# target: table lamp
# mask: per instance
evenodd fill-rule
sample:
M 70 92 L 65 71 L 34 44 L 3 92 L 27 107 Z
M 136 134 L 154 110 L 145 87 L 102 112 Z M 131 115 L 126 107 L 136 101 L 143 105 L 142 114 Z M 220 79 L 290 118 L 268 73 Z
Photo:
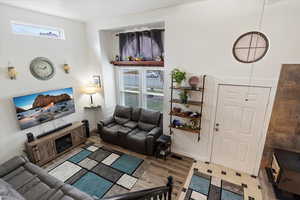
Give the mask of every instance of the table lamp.
M 93 99 L 93 95 L 99 92 L 100 92 L 100 87 L 96 86 L 98 85 L 92 84 L 90 84 L 88 85 L 82 88 L 84 89 L 82 89 L 83 93 L 84 93 L 88 95 L 90 95 L 91 105 L 92 105 L 94 104 Z

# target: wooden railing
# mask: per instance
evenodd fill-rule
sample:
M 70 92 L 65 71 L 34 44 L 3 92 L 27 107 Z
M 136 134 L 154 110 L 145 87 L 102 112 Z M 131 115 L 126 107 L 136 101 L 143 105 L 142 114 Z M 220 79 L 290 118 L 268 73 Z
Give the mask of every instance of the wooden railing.
M 170 177 L 168 177 L 168 182 L 166 186 L 159 187 L 155 188 L 148 189 L 135 192 L 132 192 L 124 194 L 114 196 L 101 199 L 104 200 L 171 200 L 172 198 L 173 179 L 170 175 Z

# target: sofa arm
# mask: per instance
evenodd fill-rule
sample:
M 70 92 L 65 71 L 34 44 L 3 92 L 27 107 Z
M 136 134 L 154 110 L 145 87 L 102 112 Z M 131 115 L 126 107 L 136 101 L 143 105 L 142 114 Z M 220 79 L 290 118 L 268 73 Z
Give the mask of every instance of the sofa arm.
M 110 118 L 102 120 L 100 122 L 103 126 L 107 126 L 109 124 L 114 122 L 114 117 L 110 117 Z
M 156 145 L 156 141 L 162 133 L 162 129 L 159 127 L 157 127 L 153 129 L 147 134 L 146 143 L 147 147 L 146 147 L 147 149 L 146 150 L 148 155 L 153 155 L 155 150 Z
M 109 118 L 104 120 L 102 120 L 97 124 L 97 128 L 99 132 L 104 128 L 102 127 L 109 125 L 109 124 L 114 122 L 114 118 L 112 117 Z
M 22 156 L 17 156 L 13 158 L 0 165 L 0 178 L 6 175 L 15 170 L 21 166 L 25 165 L 28 161 L 29 162 L 27 158 Z
M 160 127 L 157 127 L 153 129 L 147 134 L 147 138 L 149 136 L 157 137 L 161 135 L 161 131 L 162 132 Z

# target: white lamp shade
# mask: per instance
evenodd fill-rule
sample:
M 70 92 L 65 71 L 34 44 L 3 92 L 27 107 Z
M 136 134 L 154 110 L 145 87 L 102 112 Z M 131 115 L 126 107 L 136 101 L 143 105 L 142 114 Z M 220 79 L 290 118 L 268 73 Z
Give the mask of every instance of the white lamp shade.
M 88 94 L 90 95 L 95 94 L 99 92 L 100 92 L 100 88 L 94 84 L 90 84 L 82 88 L 83 93 Z

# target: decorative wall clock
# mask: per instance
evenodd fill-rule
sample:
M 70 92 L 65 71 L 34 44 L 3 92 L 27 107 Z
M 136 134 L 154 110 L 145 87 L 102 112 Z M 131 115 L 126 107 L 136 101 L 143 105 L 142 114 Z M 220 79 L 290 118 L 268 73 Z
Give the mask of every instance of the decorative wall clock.
M 258 61 L 263 58 L 266 54 L 269 48 L 269 41 L 267 37 L 262 33 L 261 32 L 253 31 L 254 32 L 249 32 L 244 34 L 240 36 L 234 44 L 233 49 L 233 54 L 236 59 L 240 62 L 245 63 L 253 63 Z
M 47 80 L 51 79 L 54 75 L 55 74 L 55 70 L 54 66 L 50 60 L 46 58 L 42 57 L 38 57 L 33 60 L 32 61 L 30 65 L 30 70 L 32 75 L 36 78 L 40 80 Z

